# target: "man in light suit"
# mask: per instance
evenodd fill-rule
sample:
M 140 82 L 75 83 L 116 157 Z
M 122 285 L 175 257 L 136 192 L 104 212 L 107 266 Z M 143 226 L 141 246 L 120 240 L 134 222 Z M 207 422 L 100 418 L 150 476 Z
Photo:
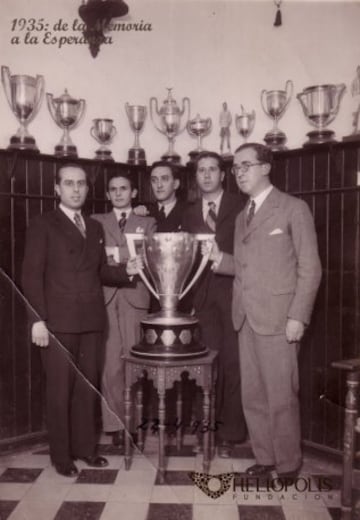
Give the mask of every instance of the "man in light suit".
M 86 172 L 78 164 L 63 164 L 56 175 L 55 190 L 60 199 L 60 205 L 56 210 L 36 217 L 30 224 L 27 233 L 22 273 L 23 290 L 33 309 L 31 334 L 33 343 L 41 347 L 41 358 L 46 374 L 46 406 L 51 460 L 57 472 L 64 476 L 75 477 L 78 471 L 73 461 L 78 458 L 84 460 L 90 467 L 107 467 L 107 459 L 96 454 L 96 392 L 101 366 L 102 337 L 105 324 L 105 307 L 101 283 L 120 285 L 129 281 L 129 276 L 137 273 L 136 266 L 130 260 L 127 265 L 107 266 L 102 228 L 100 224 L 80 213 L 88 192 Z
M 112 435 L 114 445 L 122 444 L 124 437 L 123 423 L 124 411 L 123 395 L 124 389 L 124 365 L 122 357 L 129 354 L 132 346 L 140 341 L 140 322 L 147 314 L 150 302 L 149 291 L 137 275 L 130 281 L 120 287 L 104 287 L 105 302 L 107 311 L 108 323 L 106 338 L 104 366 L 102 380 L 102 409 L 103 431 Z M 105 237 L 105 244 L 109 263 L 115 265 L 124 264 L 128 261 L 129 257 L 125 234 L 138 232 L 147 235 L 155 231 L 155 218 L 135 215 L 132 210 L 131 203 L 137 194 L 132 177 L 122 173 L 118 173 L 110 178 L 108 183 L 107 196 L 112 205 L 112 211 L 104 214 L 96 214 L 92 217 L 100 222 L 103 228 Z
M 233 172 L 240 190 L 251 197 L 248 204 L 236 219 L 234 253 L 230 255 L 215 245 L 212 254 L 214 272 L 221 274 L 235 274 L 233 292 L 232 317 L 235 329 L 239 332 L 239 343 L 243 407 L 255 458 L 257 463 L 246 470 L 249 476 L 266 476 L 276 468 L 279 477 L 295 478 L 301 466 L 299 405 L 298 400 L 298 369 L 297 356 L 299 343 L 310 319 L 321 276 L 321 268 L 313 219 L 308 206 L 304 201 L 279 191 L 271 184 L 269 176 L 272 163 L 272 152 L 262 144 L 248 143 L 239 147 L 234 154 Z

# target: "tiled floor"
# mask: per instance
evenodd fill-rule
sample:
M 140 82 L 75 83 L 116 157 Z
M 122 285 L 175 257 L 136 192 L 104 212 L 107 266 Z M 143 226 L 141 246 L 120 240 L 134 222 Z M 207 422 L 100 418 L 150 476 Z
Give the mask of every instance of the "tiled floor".
M 175 447 L 169 446 L 166 480 L 164 484 L 160 483 L 157 473 L 157 436 L 149 436 L 146 442 L 144 454 L 135 452 L 130 470 L 125 472 L 122 448 L 113 448 L 108 437 L 101 438 L 100 452 L 108 457 L 109 465 L 106 469 L 90 469 L 82 462 L 76 462 L 80 473 L 76 479 L 59 476 L 51 466 L 46 446 L 0 457 L 0 520 L 208 520 L 328 520 L 341 518 L 340 500 L 341 466 L 316 457 L 305 454 L 303 467 L 296 487 L 290 486 L 285 490 L 279 488 L 279 481 L 273 480 L 267 490 L 261 483 L 258 491 L 253 487 L 247 490 L 246 485 L 254 485 L 245 480 L 243 473 L 247 466 L 253 463 L 250 447 L 245 445 L 238 448 L 232 459 L 213 458 L 209 474 L 220 477 L 207 480 L 207 490 L 215 492 L 223 482 L 223 494 L 217 498 L 212 498 L 197 486 L 190 477 L 190 473 L 202 473 L 202 455 L 193 456 L 189 444 L 193 439 L 185 439 L 186 444 L 181 453 L 177 453 Z M 353 518 L 360 519 L 360 507 L 356 510 L 356 502 L 359 498 L 355 496 Z

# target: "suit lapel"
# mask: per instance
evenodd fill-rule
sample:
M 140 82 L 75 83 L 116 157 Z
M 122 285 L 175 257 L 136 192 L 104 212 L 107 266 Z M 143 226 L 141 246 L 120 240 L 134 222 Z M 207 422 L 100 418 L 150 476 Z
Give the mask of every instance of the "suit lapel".
M 56 211 L 55 216 L 56 221 L 59 232 L 63 235 L 71 248 L 74 251 L 78 254 L 72 254 L 71 258 L 75 267 L 77 267 L 82 258 L 82 255 L 86 248 L 86 239 L 84 239 L 74 223 L 68 218 L 61 209 L 58 208 Z M 88 226 L 86 221 L 86 232 L 88 232 Z
M 275 210 L 279 205 L 279 191 L 274 186 L 270 193 L 265 200 L 258 211 L 255 214 L 252 220 L 248 226 L 246 224 L 246 218 L 248 207 L 248 203 L 243 212 L 243 227 L 244 233 L 243 238 L 245 238 L 249 235 L 260 226 L 268 219 L 274 214 Z

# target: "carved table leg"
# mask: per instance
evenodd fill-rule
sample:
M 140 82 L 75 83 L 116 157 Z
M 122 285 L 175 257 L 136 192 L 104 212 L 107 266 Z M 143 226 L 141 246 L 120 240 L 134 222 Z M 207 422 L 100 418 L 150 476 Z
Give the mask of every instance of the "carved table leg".
M 177 382 L 175 383 L 176 387 L 177 396 L 176 407 L 176 425 L 175 423 L 176 431 L 176 448 L 179 452 L 180 451 L 182 446 L 182 408 L 183 404 L 182 397 L 183 386 L 183 382 Z
M 130 381 L 126 378 L 124 395 L 125 413 L 125 454 L 124 458 L 125 462 L 125 469 L 129 470 L 131 463 L 131 386 Z
M 210 450 L 209 441 L 210 431 L 209 433 L 210 427 L 210 389 L 205 387 L 204 386 L 203 397 L 203 432 L 204 430 L 203 439 L 203 472 L 208 473 L 210 465 Z
M 139 385 L 137 389 L 136 397 L 137 423 L 137 445 L 140 451 L 143 451 L 144 447 L 144 434 L 143 429 L 138 426 L 142 424 L 143 416 L 143 382 L 141 379 L 138 384 Z
M 161 483 L 164 483 L 165 469 L 165 445 L 164 441 L 165 433 L 165 388 L 161 388 L 159 384 L 158 390 L 159 402 L 158 415 L 159 413 L 159 478 Z
M 349 372 L 347 375 L 346 386 L 347 384 L 347 391 L 345 403 L 344 449 L 343 458 L 343 474 L 342 497 L 342 506 L 351 508 L 352 500 L 352 480 L 355 444 L 355 426 L 358 413 L 358 402 L 359 372 Z

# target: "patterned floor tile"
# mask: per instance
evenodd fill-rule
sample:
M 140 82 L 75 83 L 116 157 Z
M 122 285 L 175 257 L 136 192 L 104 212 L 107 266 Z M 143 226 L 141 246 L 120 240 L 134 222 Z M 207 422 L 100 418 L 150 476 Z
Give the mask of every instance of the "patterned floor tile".
M 242 520 L 287 520 L 280 506 L 264 506 L 242 505 L 238 505 L 239 519 Z
M 0 500 L 0 519 L 3 520 L 7 520 L 7 519 L 11 513 L 15 508 L 18 505 L 19 501 L 15 500 Z
M 62 502 L 61 500 L 50 500 L 30 501 L 22 500 L 16 508 L 11 515 L 8 520 L 53 520 L 57 512 L 61 506 Z
M 157 504 L 153 503 L 149 505 L 148 513 L 146 519 L 147 520 L 192 520 L 192 505 L 184 504 Z
M 189 471 L 175 471 L 171 470 L 165 472 L 164 482 L 162 484 L 161 479 L 159 471 L 156 476 L 155 485 L 171 485 L 169 486 L 178 485 L 194 485 L 189 475 Z
M 218 505 L 214 503 L 210 505 L 198 504 L 194 504 L 193 509 L 193 520 L 207 520 L 212 519 L 216 520 L 220 519 L 227 520 L 239 520 L 239 515 L 238 508 L 236 504 L 232 505 Z
M 84 469 L 81 470 L 77 479 L 74 483 L 81 484 L 113 484 L 115 481 L 119 470 L 107 469 Z
M 132 504 L 134 503 L 127 503 L 125 508 L 123 503 L 117 502 L 111 502 L 106 504 L 106 505 L 101 516 L 101 520 L 146 520 L 148 509 L 148 504 L 140 503 Z
M 9 482 L 25 483 L 34 482 L 42 472 L 42 467 L 41 469 L 29 468 L 17 468 L 9 468 L 4 471 L 0 476 L 0 482 L 6 482 L 11 483 Z
M 99 520 L 105 506 L 105 502 L 63 502 L 54 519 L 55 520 L 95 520 Z
M 188 504 L 192 504 L 194 501 L 194 488 L 187 486 L 181 486 L 178 485 L 174 486 L 154 486 L 152 490 L 150 499 L 150 503 L 165 503 Z

